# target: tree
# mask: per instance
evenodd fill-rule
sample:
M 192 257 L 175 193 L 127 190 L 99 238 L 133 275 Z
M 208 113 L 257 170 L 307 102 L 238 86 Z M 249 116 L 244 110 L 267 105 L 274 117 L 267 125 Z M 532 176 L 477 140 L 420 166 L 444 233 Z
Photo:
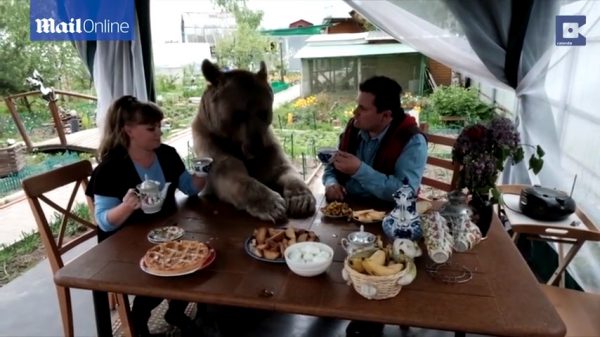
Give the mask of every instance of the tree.
M 73 44 L 69 42 L 51 41 L 31 41 L 29 34 L 29 1 L 21 0 L 1 0 L 0 6 L 0 96 L 12 94 L 30 89 L 25 82 L 25 78 L 32 75 L 33 71 L 37 69 L 44 79 L 46 85 L 64 89 L 73 90 L 90 87 L 90 77 Z
M 268 61 L 274 58 L 272 43 L 271 39 L 261 34 L 258 29 L 262 20 L 263 11 L 253 11 L 246 6 L 245 0 L 213 0 L 218 7 L 234 16 L 236 23 L 236 30 L 230 34 L 216 41 L 215 50 L 218 62 L 222 65 L 236 68 L 249 69 L 257 69 L 260 61 Z

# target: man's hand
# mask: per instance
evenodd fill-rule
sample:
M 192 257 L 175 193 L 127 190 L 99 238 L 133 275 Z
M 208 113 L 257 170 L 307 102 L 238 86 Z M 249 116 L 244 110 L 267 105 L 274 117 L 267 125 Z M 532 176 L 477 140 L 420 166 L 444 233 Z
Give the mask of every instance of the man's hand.
M 350 175 L 355 174 L 358 170 L 361 164 L 361 160 L 355 156 L 349 153 L 341 151 L 338 151 L 335 155 L 332 162 L 333 166 L 339 171 L 345 174 Z
M 326 200 L 329 201 L 342 201 L 346 195 L 346 191 L 344 187 L 338 184 L 333 184 L 326 187 L 325 192 Z

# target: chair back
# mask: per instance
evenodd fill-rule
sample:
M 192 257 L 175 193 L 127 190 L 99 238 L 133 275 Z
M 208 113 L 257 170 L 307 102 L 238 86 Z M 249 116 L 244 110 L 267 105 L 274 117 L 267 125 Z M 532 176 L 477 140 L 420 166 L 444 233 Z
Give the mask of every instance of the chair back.
M 421 123 L 420 128 L 427 138 L 428 144 L 428 151 L 427 164 L 429 167 L 422 179 L 421 184 L 435 190 L 446 192 L 456 189 L 458 180 L 459 165 L 452 162 L 451 155 L 452 148 L 456 142 L 456 138 L 429 133 L 428 126 L 426 123 Z M 427 198 L 427 192 L 422 190 L 422 195 L 424 192 Z
M 91 215 L 93 218 L 93 205 L 90 199 L 84 196 L 88 183 L 88 178 L 92 172 L 92 166 L 89 160 L 84 160 L 58 168 L 48 172 L 25 179 L 22 183 L 23 189 L 26 195 L 33 214 L 37 223 L 39 232 L 46 250 L 52 270 L 55 272 L 64 266 L 62 255 L 73 248 L 97 234 L 97 228 L 95 224 L 74 213 L 75 202 L 79 192 L 83 192 L 78 200 L 85 200 Z M 69 241 L 65 242 L 66 229 L 69 222 L 85 227 L 85 231 L 79 234 L 75 234 Z M 53 214 L 47 214 L 51 210 L 59 213 L 60 224 L 57 233 L 53 233 L 48 219 L 51 219 Z M 66 196 L 68 196 L 66 207 L 61 206 L 64 202 Z

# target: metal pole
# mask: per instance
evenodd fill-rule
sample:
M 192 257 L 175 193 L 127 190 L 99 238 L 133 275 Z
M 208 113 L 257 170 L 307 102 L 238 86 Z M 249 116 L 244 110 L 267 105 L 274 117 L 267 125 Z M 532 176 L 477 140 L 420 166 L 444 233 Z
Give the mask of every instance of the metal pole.
M 283 52 L 283 41 L 281 38 L 279 42 L 280 56 L 280 78 L 281 82 L 284 82 L 284 71 Z

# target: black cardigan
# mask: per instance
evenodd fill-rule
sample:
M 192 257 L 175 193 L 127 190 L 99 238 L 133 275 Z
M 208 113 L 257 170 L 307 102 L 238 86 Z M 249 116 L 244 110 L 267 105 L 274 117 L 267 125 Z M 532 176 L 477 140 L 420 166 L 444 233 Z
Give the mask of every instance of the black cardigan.
M 110 197 L 114 197 L 121 200 L 130 188 L 134 188 L 142 182 L 135 168 L 134 164 L 125 148 L 119 147 L 110 151 L 98 166 L 93 171 L 86 193 L 89 196 L 100 195 Z M 179 182 L 179 178 L 185 169 L 184 163 L 179 155 L 173 147 L 162 144 L 155 151 L 166 182 L 172 182 L 168 189 L 167 195 L 160 212 L 153 214 L 145 214 L 141 209 L 135 210 L 120 228 L 129 223 L 149 221 L 157 216 L 162 216 L 171 214 L 175 212 L 177 208 L 174 195 Z M 114 232 L 106 233 L 99 228 L 99 241 L 100 241 Z

